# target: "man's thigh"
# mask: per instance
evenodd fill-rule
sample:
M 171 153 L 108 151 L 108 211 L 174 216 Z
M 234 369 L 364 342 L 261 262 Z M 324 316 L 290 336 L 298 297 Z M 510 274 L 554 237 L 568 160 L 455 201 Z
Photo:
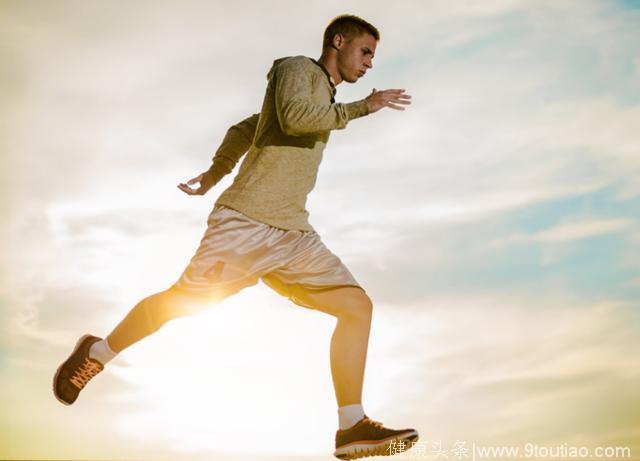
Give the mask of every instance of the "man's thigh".
M 301 285 L 293 285 L 290 289 L 290 298 L 294 303 L 338 317 L 353 315 L 359 315 L 366 314 L 371 310 L 372 304 L 370 299 L 362 287 L 352 286 L 341 286 L 324 288 L 320 290 L 316 289 L 307 289 Z
M 345 313 L 366 311 L 371 302 L 365 291 L 338 256 L 328 249 L 317 233 L 313 232 L 303 233 L 302 235 L 298 232 L 286 257 L 278 268 L 262 276 L 263 282 L 278 293 L 299 305 L 324 312 L 335 316 L 339 316 Z
M 238 292 L 244 288 L 257 284 L 262 273 L 277 268 L 277 255 L 270 255 L 269 237 L 275 238 L 267 226 L 251 219 L 237 211 L 226 207 L 216 207 L 209 217 L 207 229 L 196 252 L 174 285 L 178 289 L 185 293 L 204 296 L 220 300 Z

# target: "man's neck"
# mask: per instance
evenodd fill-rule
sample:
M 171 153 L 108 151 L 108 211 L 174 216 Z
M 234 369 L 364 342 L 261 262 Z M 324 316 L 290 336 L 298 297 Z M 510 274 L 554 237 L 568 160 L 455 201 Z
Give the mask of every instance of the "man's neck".
M 316 61 L 324 67 L 334 80 L 336 86 L 342 82 L 342 79 L 338 71 L 337 67 L 337 63 L 334 57 L 324 54 L 322 54 L 320 58 Z

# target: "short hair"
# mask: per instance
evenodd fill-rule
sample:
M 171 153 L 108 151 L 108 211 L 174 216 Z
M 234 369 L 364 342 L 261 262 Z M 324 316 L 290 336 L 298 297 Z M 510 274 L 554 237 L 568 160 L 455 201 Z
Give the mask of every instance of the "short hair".
M 355 15 L 349 14 L 344 14 L 334 18 L 325 29 L 323 39 L 323 50 L 330 47 L 336 34 L 342 34 L 348 41 L 363 34 L 371 34 L 378 42 L 380 39 L 380 34 L 376 27 L 365 20 Z

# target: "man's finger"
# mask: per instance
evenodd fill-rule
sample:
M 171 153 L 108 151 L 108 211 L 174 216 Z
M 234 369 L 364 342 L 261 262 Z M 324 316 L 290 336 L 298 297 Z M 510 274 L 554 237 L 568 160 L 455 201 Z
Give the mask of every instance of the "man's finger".
M 200 180 L 200 176 L 193 178 L 188 181 L 187 184 L 192 185 L 199 182 Z
M 403 95 L 396 95 L 389 98 L 395 103 L 409 104 L 411 103 L 410 99 L 411 97 L 409 96 L 408 98 Z
M 398 110 L 403 110 L 404 112 L 405 108 L 404 107 L 393 105 L 395 104 L 390 102 L 388 106 L 389 107 Z
M 178 187 L 181 190 L 186 193 L 190 195 L 193 195 L 193 189 L 189 188 L 187 185 L 183 184 L 179 184 Z
M 410 95 L 402 94 L 394 94 L 387 96 L 392 99 L 411 99 L 411 97 Z

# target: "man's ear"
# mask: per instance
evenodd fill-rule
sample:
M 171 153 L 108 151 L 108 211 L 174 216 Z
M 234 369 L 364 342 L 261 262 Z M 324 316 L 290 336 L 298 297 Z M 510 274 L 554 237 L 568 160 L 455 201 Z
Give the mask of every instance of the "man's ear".
M 343 46 L 345 42 L 345 38 L 342 34 L 338 33 L 336 35 L 335 33 L 332 43 L 332 47 L 337 50 L 338 50 Z

